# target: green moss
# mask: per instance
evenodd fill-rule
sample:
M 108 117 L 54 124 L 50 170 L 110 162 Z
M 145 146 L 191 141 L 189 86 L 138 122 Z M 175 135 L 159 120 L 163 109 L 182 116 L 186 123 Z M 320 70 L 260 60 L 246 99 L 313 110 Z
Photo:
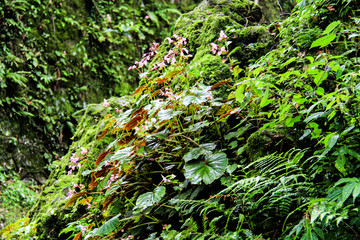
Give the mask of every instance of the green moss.
M 89 179 L 85 176 L 81 176 L 84 170 L 91 169 L 99 155 L 110 142 L 106 137 L 101 141 L 97 141 L 98 134 L 102 132 L 104 128 L 111 118 L 104 118 L 104 116 L 111 112 L 114 112 L 113 108 L 103 106 L 103 104 L 93 104 L 88 106 L 81 120 L 74 137 L 74 141 L 70 148 L 68 153 L 59 161 L 54 162 L 55 168 L 45 184 L 39 200 L 29 213 L 29 217 L 37 221 L 40 239 L 57 239 L 60 230 L 67 226 L 66 224 L 76 220 L 84 211 L 83 206 L 75 206 L 70 209 L 63 209 L 68 200 L 67 195 L 70 189 L 72 189 L 74 184 L 88 184 Z M 70 158 L 73 153 L 80 155 L 80 150 L 82 146 L 88 150 L 86 161 L 82 162 L 82 167 L 70 175 L 67 175 L 68 169 L 68 165 L 71 164 Z M 113 98 L 108 100 L 111 106 L 121 108 L 126 107 L 129 103 L 129 96 L 122 98 Z M 52 236 L 46 235 L 52 231 Z

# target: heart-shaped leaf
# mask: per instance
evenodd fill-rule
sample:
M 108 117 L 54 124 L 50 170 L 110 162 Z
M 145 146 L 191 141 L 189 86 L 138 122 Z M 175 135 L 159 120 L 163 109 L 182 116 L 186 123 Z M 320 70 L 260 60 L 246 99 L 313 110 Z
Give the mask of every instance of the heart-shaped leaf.
M 228 164 L 228 159 L 225 153 L 215 153 L 217 154 L 206 155 L 204 160 L 199 161 L 191 163 L 187 163 L 185 166 L 185 177 L 190 180 L 192 184 L 199 184 L 202 180 L 206 184 L 210 184 L 220 177 L 225 171 Z

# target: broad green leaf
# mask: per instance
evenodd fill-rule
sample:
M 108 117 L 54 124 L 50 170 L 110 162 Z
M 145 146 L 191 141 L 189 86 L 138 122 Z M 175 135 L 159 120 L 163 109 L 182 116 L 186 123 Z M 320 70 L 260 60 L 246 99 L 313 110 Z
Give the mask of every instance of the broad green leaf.
M 178 115 L 183 111 L 175 111 L 172 109 L 166 109 L 164 110 L 160 110 L 157 115 L 158 115 L 158 119 L 161 123 L 161 121 L 169 120 Z
M 190 161 L 194 159 L 198 159 L 203 153 L 202 149 L 198 148 L 194 148 L 189 151 L 189 152 L 184 155 L 183 160 L 186 162 Z
M 216 143 L 212 142 L 210 143 L 208 143 L 200 144 L 200 147 L 207 151 L 211 151 L 215 149 L 216 147 Z
M 340 24 L 340 21 L 335 21 L 331 23 L 330 23 L 323 32 L 322 35 L 326 35 L 328 34 Z
M 196 132 L 197 131 L 201 128 L 209 126 L 211 124 L 206 120 L 204 121 L 198 122 L 194 124 L 189 126 L 187 130 L 192 132 Z
M 336 34 L 329 34 L 331 35 L 327 35 L 318 39 L 312 43 L 310 49 L 316 47 L 324 47 L 328 45 L 336 38 Z
M 156 188 L 155 188 L 153 192 L 151 192 L 145 193 L 139 196 L 136 201 L 136 207 L 134 208 L 143 210 L 146 209 L 148 207 L 152 206 L 160 201 L 164 196 L 166 192 L 166 188 L 164 186 L 160 186 Z
M 318 236 L 322 239 L 326 239 L 325 238 L 323 230 L 317 227 L 315 227 L 312 229 L 316 232 L 317 236 Z
M 347 172 L 345 168 L 346 162 L 347 160 L 344 155 L 340 155 L 337 158 L 336 162 L 335 160 L 335 166 L 345 177 L 347 174 Z
M 133 147 L 127 147 L 116 151 L 113 156 L 112 155 L 110 159 L 111 161 L 116 160 L 121 160 L 121 161 L 125 160 L 130 157 L 130 156 L 133 152 Z
M 158 18 L 154 12 L 149 12 L 151 11 L 147 12 L 148 15 L 151 20 L 156 24 L 158 28 L 160 27 L 160 23 Z
M 205 155 L 205 159 L 197 162 L 185 164 L 185 177 L 190 180 L 192 184 L 199 184 L 202 180 L 206 184 L 210 184 L 220 177 L 225 171 L 228 164 L 228 159 L 225 153 L 217 153 L 210 155 Z
M 109 234 L 115 230 L 119 226 L 119 222 L 118 217 L 119 219 L 120 214 L 117 215 L 109 220 L 110 221 L 105 222 L 100 228 L 98 228 L 95 234 L 97 236 L 105 236 Z
M 314 81 L 314 83 L 318 86 L 325 80 L 326 80 L 328 76 L 328 72 L 325 72 L 321 71 L 315 76 Z

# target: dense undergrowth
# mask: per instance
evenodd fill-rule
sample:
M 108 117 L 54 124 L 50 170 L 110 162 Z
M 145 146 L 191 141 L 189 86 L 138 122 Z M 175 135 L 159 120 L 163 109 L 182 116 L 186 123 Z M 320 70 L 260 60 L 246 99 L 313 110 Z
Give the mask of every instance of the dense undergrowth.
M 359 211 L 360 177 L 358 173 L 360 154 L 358 139 L 359 131 L 359 35 L 359 1 L 341 0 L 298 1 L 292 15 L 282 22 L 260 25 L 261 13 L 257 5 L 242 0 L 226 1 L 205 1 L 192 12 L 182 16 L 174 27 L 174 33 L 160 45 L 156 44 L 128 70 L 139 71 L 142 81 L 138 88 L 129 96 L 104 100 L 102 104 L 91 106 L 77 129 L 74 143 L 45 186 L 44 192 L 30 214 L 31 221 L 3 229 L 3 236 L 34 239 L 282 239 L 355 239 L 359 237 Z M 67 227 L 43 230 L 49 223 Z M 50 196 L 55 203 L 45 205 Z
M 164 38 L 172 25 L 181 13 L 191 10 L 196 2 L 190 0 L 178 2 L 154 0 L 145 1 L 133 0 L 129 1 L 81 0 L 52 0 L 5 0 L 0 2 L 0 39 L 1 43 L 0 62 L 0 162 L 6 162 L 18 171 L 22 167 L 22 178 L 31 178 L 43 184 L 51 171 L 48 166 L 66 152 L 76 129 L 77 122 L 88 104 L 101 101 L 106 96 L 120 96 L 129 94 L 139 81 L 137 75 L 126 71 L 128 65 L 138 58 L 153 40 Z

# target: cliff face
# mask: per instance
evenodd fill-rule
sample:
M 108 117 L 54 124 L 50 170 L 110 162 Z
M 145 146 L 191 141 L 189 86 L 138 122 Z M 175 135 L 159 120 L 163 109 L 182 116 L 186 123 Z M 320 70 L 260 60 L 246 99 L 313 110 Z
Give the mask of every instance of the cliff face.
M 269 23 L 258 5 L 244 0 L 207 0 L 192 11 L 181 16 L 175 25 L 170 36 L 160 44 L 154 43 L 148 52 L 128 69 L 140 72 L 141 81 L 137 89 L 128 97 L 105 99 L 101 104 L 89 106 L 74 136 L 74 141 L 69 151 L 56 166 L 45 186 L 41 197 L 30 213 L 30 220 L 18 224 L 15 235 L 22 236 L 25 228 L 29 230 L 25 235 L 45 239 L 70 238 L 79 239 L 279 239 L 350 239 L 357 236 L 358 226 L 359 184 L 358 163 L 360 147 L 357 141 L 359 116 L 358 106 L 359 100 L 358 62 L 359 10 L 357 1 L 299 2 L 292 16 L 282 22 Z

